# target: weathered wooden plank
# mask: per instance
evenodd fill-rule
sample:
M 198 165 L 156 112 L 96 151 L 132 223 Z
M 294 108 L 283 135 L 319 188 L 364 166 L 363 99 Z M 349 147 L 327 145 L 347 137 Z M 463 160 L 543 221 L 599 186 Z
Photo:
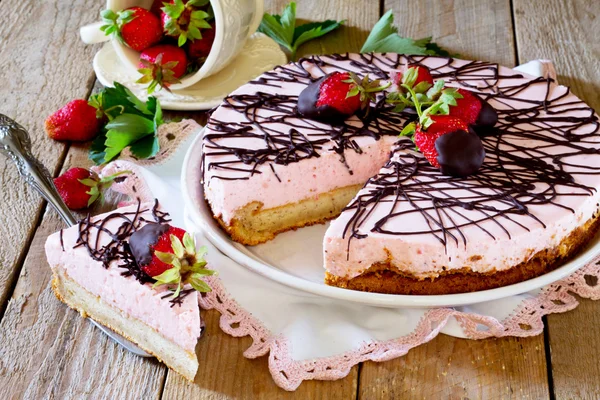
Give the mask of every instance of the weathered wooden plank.
M 486 1 L 470 0 L 430 0 L 426 1 L 394 0 L 384 0 L 384 10 L 393 9 L 400 35 L 413 38 L 420 38 L 432 36 L 435 42 L 448 50 L 452 54 L 458 54 L 460 58 L 484 60 L 494 62 L 511 67 L 515 65 L 515 56 L 513 30 L 512 26 L 509 0 L 490 0 Z
M 597 35 L 600 30 L 600 10 L 597 0 L 580 0 L 572 1 L 554 0 L 533 3 L 528 1 L 516 0 L 514 4 L 515 22 L 518 52 L 521 62 L 539 58 L 546 58 L 554 61 L 560 83 L 571 87 L 572 91 L 597 110 L 600 110 L 600 69 L 597 64 L 600 57 L 600 45 L 597 40 Z M 600 303 L 584 300 L 578 308 L 566 314 L 551 315 L 547 318 L 551 356 L 553 388 L 556 398 L 581 398 L 594 399 L 600 397 L 600 348 L 598 341 L 600 334 Z
M 0 399 L 36 399 L 47 398 L 68 399 L 91 398 L 118 399 L 159 398 L 166 375 L 166 367 L 154 360 L 143 359 L 125 351 L 87 321 L 56 299 L 50 287 L 51 272 L 45 257 L 44 244 L 48 235 L 65 226 L 53 211 L 48 211 L 36 232 L 13 294 L 0 325 Z M 89 165 L 85 148 L 71 147 L 66 166 L 84 166 Z M 109 198 L 103 210 L 108 209 L 113 202 Z
M 363 364 L 359 380 L 359 399 L 440 399 L 444 398 L 461 399 L 548 398 L 544 342 L 538 337 L 523 339 L 509 338 L 474 341 L 454 338 L 444 335 L 440 335 L 430 342 L 412 350 L 405 356 L 389 362 Z
M 3 78 L 0 87 L 0 112 L 20 122 L 32 135 L 33 151 L 52 172 L 56 170 L 65 150 L 65 146 L 47 138 L 43 130 L 44 118 L 71 99 L 86 97 L 94 81 L 91 61 L 96 48 L 84 45 L 78 38 L 79 25 L 97 20 L 101 4 L 92 0 L 76 0 L 68 2 L 26 0 L 22 1 L 1 1 L 0 13 L 3 17 L 0 26 L 0 70 Z M 35 226 L 39 220 L 42 202 L 32 190 L 24 187 L 12 163 L 0 156 L 0 235 L 5 239 L 0 246 L 0 315 L 10 294 L 20 263 L 24 257 L 23 251 L 31 240 Z
M 384 363 L 364 363 L 359 379 L 359 399 L 389 398 L 499 398 L 520 397 L 540 398 L 548 396 L 548 388 L 543 336 L 526 339 L 507 338 L 477 341 L 464 340 L 441 335 L 429 343 L 413 349 L 404 357 Z M 387 0 L 384 9 L 394 9 L 400 35 L 417 38 L 432 36 L 437 43 L 464 58 L 487 60 L 510 66 L 515 64 L 515 54 L 509 2 L 504 0 L 480 1 L 471 0 L 453 1 L 423 1 Z
M 267 399 L 274 398 L 300 398 L 304 399 L 333 398 L 355 398 L 358 367 L 353 368 L 349 376 L 342 380 L 331 382 L 304 382 L 295 393 L 286 393 L 274 384 L 268 371 L 266 358 L 258 360 L 248 360 L 243 358 L 242 353 L 250 344 L 249 338 L 237 339 L 226 336 L 218 327 L 218 315 L 214 312 L 206 313 L 208 332 L 200 341 L 199 352 L 201 360 L 199 373 L 196 378 L 196 385 L 189 384 L 176 374 L 169 372 L 163 398 L 167 399 L 186 398 L 220 399 L 229 398 Z M 344 1 L 340 0 L 306 0 L 297 3 L 297 18 L 303 20 L 347 19 L 346 24 L 338 31 L 322 39 L 304 45 L 298 53 L 298 57 L 311 54 L 322 54 L 351 51 L 359 51 L 371 28 L 379 17 L 379 2 L 375 0 L 364 1 L 360 0 Z M 280 13 L 289 2 L 285 0 L 266 0 L 265 9 L 272 13 Z
M 266 357 L 254 360 L 245 359 L 242 355 L 243 351 L 251 345 L 251 339 L 247 337 L 239 339 L 228 336 L 219 329 L 219 313 L 212 310 L 202 314 L 206 324 L 206 329 L 198 347 L 198 353 L 200 360 L 200 365 L 195 384 L 190 384 L 179 375 L 169 371 L 162 399 L 172 400 L 185 398 L 219 400 L 230 399 L 308 399 L 348 399 L 356 397 L 356 385 L 358 373 L 358 367 L 353 368 L 349 375 L 344 379 L 336 381 L 311 381 L 303 382 L 295 392 L 286 392 L 275 385 L 270 374 Z

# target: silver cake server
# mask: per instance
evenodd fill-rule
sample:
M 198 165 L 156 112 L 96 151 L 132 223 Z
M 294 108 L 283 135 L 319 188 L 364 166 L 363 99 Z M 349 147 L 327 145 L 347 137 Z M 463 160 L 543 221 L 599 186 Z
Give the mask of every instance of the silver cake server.
M 69 226 L 77 224 L 77 221 L 57 192 L 49 171 L 31 154 L 31 140 L 26 130 L 15 121 L 0 113 L 0 153 L 2 153 L 14 162 L 17 167 L 19 173 L 28 184 L 38 191 L 41 196 L 53 206 L 65 223 Z M 153 357 L 133 343 L 98 323 L 90 318 L 90 321 L 99 329 L 120 345 L 129 351 L 139 356 L 146 357 Z

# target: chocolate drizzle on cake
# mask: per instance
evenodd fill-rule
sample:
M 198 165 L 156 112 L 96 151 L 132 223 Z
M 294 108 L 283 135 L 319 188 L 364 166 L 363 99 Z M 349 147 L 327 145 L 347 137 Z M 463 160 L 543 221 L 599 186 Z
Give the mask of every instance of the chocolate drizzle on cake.
M 101 262 L 106 269 L 111 263 L 116 261 L 118 267 L 125 270 L 120 275 L 127 276 L 132 276 L 142 284 L 155 281 L 141 269 L 134 256 L 129 241 L 132 235 L 146 225 L 147 221 L 143 216 L 148 214 L 152 215 L 152 225 L 158 224 L 162 225 L 170 222 L 168 213 L 159 210 L 158 199 L 150 210 L 142 208 L 139 198 L 136 211 L 124 212 L 114 212 L 101 219 L 93 220 L 89 214 L 79 222 L 78 238 L 74 247 L 84 247 L 93 260 Z M 107 222 L 115 220 L 122 222 L 115 232 L 106 228 Z M 110 239 L 107 243 L 101 244 L 101 235 L 107 235 Z
M 527 79 L 517 72 L 506 72 L 504 76 L 496 64 L 477 61 L 468 62 L 440 57 L 362 54 L 357 61 L 346 55 L 314 56 L 276 69 L 249 83 L 256 86 L 255 93 L 231 95 L 221 107 L 236 111 L 238 118 L 219 120 L 214 112 L 208 123 L 209 130 L 204 139 L 205 154 L 202 168 L 210 172 L 210 179 L 239 180 L 269 171 L 264 164 L 275 174 L 274 164 L 286 165 L 334 151 L 340 155 L 340 162 L 344 163 L 347 151 L 362 152 L 355 138 L 370 137 L 376 140 L 385 135 L 396 136 L 415 116 L 408 111 L 396 114 L 380 99 L 371 109 L 367 120 L 354 116 L 339 125 L 323 124 L 300 117 L 296 107 L 298 96 L 284 93 L 268 94 L 263 87 L 278 88 L 285 82 L 306 86 L 329 72 L 353 70 L 360 76 L 370 74 L 372 78 L 386 79 L 390 70 L 405 64 L 420 64 L 426 60 L 435 61 L 437 66 L 427 65 L 434 79 L 444 79 L 447 84 L 471 88 L 496 109 L 498 122 L 492 130 L 479 131 L 486 155 L 485 162 L 477 173 L 465 178 L 445 176 L 414 149 L 414 144 L 409 139 L 399 139 L 384 170 L 368 181 L 361 195 L 345 208 L 351 215 L 344 232 L 349 248 L 351 239 L 361 239 L 374 232 L 396 235 L 432 235 L 442 244 L 467 245 L 466 228 L 474 229 L 494 239 L 509 238 L 515 229 L 529 231 L 532 221 L 541 228 L 547 225 L 536 215 L 535 206 L 548 205 L 576 212 L 556 198 L 592 195 L 597 189 L 584 184 L 587 175 L 600 175 L 600 150 L 599 121 L 593 110 L 583 102 L 570 96 L 568 88 L 558 86 L 546 78 Z M 424 220 L 428 229 L 417 231 L 411 229 L 420 224 L 402 223 L 409 220 Z M 228 138 L 248 138 L 248 145 L 233 144 Z M 592 156 L 583 161 L 573 159 L 583 154 Z M 543 90 L 544 96 L 530 94 L 534 90 Z M 493 221 L 494 230 L 485 221 Z

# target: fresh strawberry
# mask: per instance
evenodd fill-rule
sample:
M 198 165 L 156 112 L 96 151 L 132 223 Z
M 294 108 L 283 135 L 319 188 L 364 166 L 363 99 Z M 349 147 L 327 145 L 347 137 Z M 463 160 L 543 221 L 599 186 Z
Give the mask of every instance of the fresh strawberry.
M 448 115 L 450 109 L 456 106 L 457 100 L 462 99 L 462 95 L 454 88 L 443 88 L 443 81 L 437 81 L 429 95 L 423 95 L 420 100 L 413 89 L 409 85 L 405 87 L 409 96 L 402 98 L 398 96 L 392 100 L 400 103 L 411 102 L 418 116 L 417 121 L 407 124 L 401 132 L 400 136 L 411 136 L 418 149 L 433 167 L 439 168 L 444 175 L 463 177 L 477 172 L 483 163 L 485 156 L 483 145 L 478 135 L 469 130 L 469 125 L 460 118 Z M 422 110 L 422 104 L 430 105 L 427 109 Z
M 188 40 L 192 41 L 202 39 L 202 34 L 201 29 L 211 29 L 211 25 L 207 21 L 210 17 L 209 11 L 210 5 L 208 0 L 169 0 L 162 9 L 161 19 L 163 30 L 167 36 L 177 38 L 178 46 L 183 46 Z
M 151 47 L 140 54 L 139 72 L 143 75 L 136 83 L 149 83 L 148 89 L 148 93 L 153 93 L 157 86 L 168 88 L 171 84 L 180 82 L 179 78 L 186 73 L 188 59 L 184 50 L 176 46 L 165 44 Z
M 473 125 L 476 129 L 480 127 L 493 127 L 497 121 L 497 116 L 496 112 L 488 103 L 484 101 L 475 94 L 465 89 L 458 89 L 458 93 L 462 94 L 462 98 L 456 98 L 456 106 L 450 106 L 449 115 L 460 118 L 468 124 Z
M 162 38 L 163 33 L 160 19 L 150 11 L 140 7 L 132 7 L 116 13 L 111 10 L 105 10 L 101 13 L 102 17 L 106 24 L 101 27 L 106 35 L 114 35 L 134 50 L 140 52 L 159 42 Z
M 413 83 L 412 81 L 412 86 L 415 86 L 422 82 L 426 82 L 433 85 L 433 79 L 429 69 L 426 66 L 410 65 L 409 64 L 408 69 L 413 68 L 416 70 L 416 77 Z M 393 80 L 396 85 L 401 85 L 402 81 L 405 72 L 398 72 L 393 75 Z
M 87 100 L 79 99 L 70 102 L 47 118 L 45 122 L 45 129 L 48 136 L 54 140 L 87 141 L 93 139 L 98 133 L 101 127 L 102 121 L 97 118 L 97 110 L 86 101 Z
M 160 19 L 162 14 L 162 9 L 164 5 L 165 1 L 166 0 L 154 0 L 150 9 L 150 11 Z M 162 21 L 161 23 L 161 29 L 162 27 Z
M 129 240 L 129 247 L 133 256 L 143 272 L 155 280 L 154 286 L 165 285 L 174 292 L 173 297 L 177 297 L 183 287 L 187 284 L 191 285 L 196 291 L 206 292 L 212 289 L 203 281 L 203 277 L 216 273 L 205 268 L 207 263 L 204 259 L 205 248 L 196 249 L 193 237 L 181 229 L 164 224 L 148 223 L 132 234 Z
M 435 143 L 438 138 L 443 135 L 460 130 L 468 131 L 468 125 L 462 120 L 458 118 L 446 115 L 434 115 L 430 117 L 434 122 L 425 131 L 420 124 L 417 124 L 414 136 L 414 141 L 420 151 L 430 163 L 433 167 L 440 168 L 440 165 L 438 161 L 438 151 L 436 150 Z
M 316 107 L 327 106 L 334 108 L 339 112 L 348 116 L 353 114 L 360 109 L 361 105 L 360 96 L 354 96 L 348 97 L 352 84 L 347 81 L 351 79 L 349 73 L 334 72 L 321 82 L 319 95 L 316 103 Z
M 187 48 L 187 53 L 190 59 L 195 60 L 201 59 L 205 59 L 209 54 L 211 50 L 215 37 L 215 31 L 214 22 L 211 26 L 211 29 L 202 30 L 202 38 L 191 41 L 188 41 Z
M 366 75 L 362 80 L 355 74 L 351 72 L 334 72 L 310 84 L 300 93 L 298 101 L 298 112 L 305 117 L 328 122 L 337 122 L 345 119 L 362 109 L 366 109 L 371 101 L 375 99 L 375 93 L 382 91 L 390 85 L 381 86 L 379 80 L 371 81 Z
M 449 115 L 462 119 L 465 122 L 470 125 L 476 122 L 482 107 L 482 104 L 480 99 L 469 91 L 464 89 L 459 89 L 457 90 L 463 97 L 456 99 L 456 106 L 450 107 Z
M 93 203 L 98 199 L 102 197 L 102 191 L 108 187 L 114 180 L 117 176 L 130 172 L 128 171 L 123 171 L 113 175 L 105 177 L 101 179 L 94 173 L 84 168 L 75 167 L 68 170 L 58 177 L 53 180 L 59 194 L 69 209 L 73 210 L 77 210 L 89 207 Z
M 167 230 L 156 239 L 156 242 L 150 245 L 150 249 L 152 253 L 151 261 L 145 265 L 141 266 L 142 270 L 151 277 L 157 276 L 161 274 L 172 267 L 172 266 L 160 260 L 155 253 L 157 251 L 165 253 L 174 253 L 171 242 L 170 236 L 173 235 L 182 241 L 185 234 L 185 230 L 178 228 L 169 226 Z

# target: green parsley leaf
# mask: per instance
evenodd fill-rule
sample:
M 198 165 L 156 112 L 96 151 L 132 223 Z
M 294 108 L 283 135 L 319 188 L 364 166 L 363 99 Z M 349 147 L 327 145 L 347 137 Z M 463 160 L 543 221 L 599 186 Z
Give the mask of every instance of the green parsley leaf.
M 416 124 L 413 122 L 411 122 L 404 127 L 400 133 L 399 136 L 405 136 L 412 137 L 416 129 Z
M 394 23 L 393 11 L 389 9 L 374 26 L 362 48 L 360 53 L 377 52 L 382 53 L 386 52 L 403 54 L 422 55 L 446 55 L 449 53 L 431 41 L 431 37 L 416 40 L 402 37 L 398 34 L 398 30 Z
M 312 22 L 296 26 L 296 2 L 291 2 L 284 10 L 281 16 L 265 13 L 259 27 L 258 31 L 264 33 L 290 52 L 292 60 L 295 60 L 298 48 L 303 44 L 311 40 L 321 37 L 338 28 L 345 22 L 343 21 L 328 20 L 321 22 Z

